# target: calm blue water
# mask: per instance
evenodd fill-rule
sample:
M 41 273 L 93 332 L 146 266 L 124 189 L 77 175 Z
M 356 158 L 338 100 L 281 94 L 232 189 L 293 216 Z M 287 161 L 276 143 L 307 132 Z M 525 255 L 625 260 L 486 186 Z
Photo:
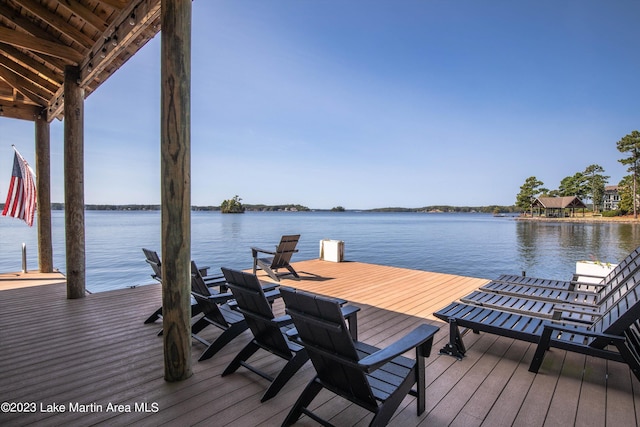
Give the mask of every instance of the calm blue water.
M 476 277 L 493 278 L 505 273 L 519 274 L 525 270 L 529 276 L 568 279 L 575 270 L 575 261 L 594 259 L 617 262 L 640 244 L 640 226 L 631 224 L 590 224 L 526 222 L 483 214 L 462 214 L 384 213 L 354 212 L 337 213 L 325 212 L 250 212 L 240 215 L 224 215 L 217 212 L 192 212 L 192 257 L 198 264 L 212 267 L 251 268 L 252 262 L 250 246 L 273 248 L 282 234 L 302 234 L 295 260 L 318 258 L 320 239 L 336 239 L 345 241 L 345 258 L 349 260 Z M 160 251 L 160 212 L 125 212 L 86 211 L 86 246 L 87 290 L 94 292 L 152 283 L 151 270 L 145 262 L 141 247 L 148 247 Z M 0 272 L 21 271 L 21 250 L 23 241 L 27 244 L 28 269 L 37 269 L 37 230 L 15 219 L 0 217 Z M 64 211 L 53 211 L 54 266 L 65 273 L 64 241 Z

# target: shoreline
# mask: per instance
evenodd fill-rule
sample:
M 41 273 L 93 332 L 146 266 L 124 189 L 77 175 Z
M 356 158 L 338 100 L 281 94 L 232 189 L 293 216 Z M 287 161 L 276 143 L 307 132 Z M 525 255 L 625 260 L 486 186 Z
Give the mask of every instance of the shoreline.
M 591 223 L 609 223 L 632 224 L 640 224 L 640 217 L 634 220 L 633 216 L 611 217 L 605 217 L 581 216 L 558 218 L 536 217 L 525 217 L 521 216 L 519 217 L 515 217 L 516 220 L 521 221 L 551 222 L 558 222 Z

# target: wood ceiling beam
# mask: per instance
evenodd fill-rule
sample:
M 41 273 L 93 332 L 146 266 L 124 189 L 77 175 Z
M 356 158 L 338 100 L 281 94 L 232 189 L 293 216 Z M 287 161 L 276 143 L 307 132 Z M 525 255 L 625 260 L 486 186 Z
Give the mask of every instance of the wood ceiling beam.
M 19 28 L 37 38 L 56 43 L 59 41 L 56 38 L 45 30 L 29 20 L 20 15 L 16 10 L 10 8 L 5 4 L 0 4 L 0 15 L 9 20 L 15 27 Z
M 91 10 L 87 8 L 82 4 L 75 0 L 58 0 L 60 5 L 64 7 L 77 16 L 90 26 L 96 31 L 102 33 L 107 29 L 108 23 L 101 19 L 98 15 L 94 14 Z
M 33 102 L 42 106 L 46 105 L 50 96 L 46 94 L 43 90 L 16 73 L 0 65 L 0 77 L 8 84 Z
M 34 121 L 41 115 L 47 113 L 41 107 L 33 105 L 21 104 L 14 103 L 12 102 L 0 101 L 0 117 L 5 117 L 15 119 L 19 119 L 23 120 Z
M 45 40 L 18 32 L 4 27 L 0 27 L 0 41 L 10 45 L 56 57 L 67 60 L 76 65 L 81 62 L 84 56 L 73 48 L 65 45 Z
M 99 0 L 99 2 L 108 6 L 113 9 L 122 10 L 127 6 L 128 2 L 127 0 Z
M 129 3 L 114 20 L 104 33 L 106 37 L 96 42 L 80 65 L 81 87 L 94 91 L 101 82 L 91 85 L 102 72 L 110 67 L 116 58 L 129 48 L 130 44 L 147 31 L 155 22 L 159 23 L 161 0 L 137 0 Z M 64 99 L 63 94 L 63 88 L 60 88 L 49 102 L 48 109 L 48 116 L 50 120 L 63 114 Z M 158 32 L 160 28 L 155 28 L 153 35 Z
M 4 43 L 0 43 L 0 51 L 15 61 L 23 64 L 45 78 L 58 85 L 62 85 L 63 81 L 62 75 L 64 70 L 65 62 L 54 58 L 48 57 L 46 61 L 47 64 L 55 68 L 57 72 L 51 69 L 42 63 L 45 59 L 41 59 L 42 62 L 39 61 L 26 54 L 22 51 Z
M 0 55 L 0 65 L 1 65 L 19 75 L 38 86 L 46 90 L 49 94 L 47 98 L 51 97 L 55 92 L 59 86 L 42 77 L 25 67 L 6 57 L 7 56 Z
M 54 13 L 36 1 L 14 0 L 14 1 L 24 8 L 61 33 L 64 34 L 73 40 L 85 49 L 93 45 L 94 41 L 93 39 L 76 28 L 68 23 L 69 22 L 60 16 Z

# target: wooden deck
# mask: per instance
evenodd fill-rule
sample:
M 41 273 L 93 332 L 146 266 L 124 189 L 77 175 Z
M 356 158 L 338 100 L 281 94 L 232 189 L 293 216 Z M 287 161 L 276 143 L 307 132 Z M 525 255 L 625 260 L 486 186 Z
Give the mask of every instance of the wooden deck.
M 203 345 L 193 342 L 193 377 L 178 384 L 163 381 L 162 339 L 156 335 L 160 325 L 143 325 L 143 320 L 161 304 L 159 284 L 94 294 L 80 300 L 67 300 L 62 276 L 50 275 L 35 283 L 24 279 L 39 278 L 34 272 L 24 276 L 0 275 L 0 402 L 34 403 L 34 413 L 0 413 L 0 425 L 133 425 L 278 426 L 306 383 L 313 377 L 313 368 L 309 362 L 276 397 L 262 404 L 258 401 L 265 389 L 265 381 L 243 369 L 223 379 L 220 372 L 250 337 L 248 331 L 208 361 L 196 362 Z M 346 299 L 363 308 L 358 315 L 360 339 L 374 345 L 386 345 L 421 321 L 442 326 L 427 365 L 427 411 L 417 418 L 414 398 L 407 397 L 389 425 L 399 426 L 497 426 L 522 425 L 637 426 L 640 385 L 626 365 L 559 351 L 550 352 L 538 375 L 527 371 L 535 347 L 527 343 L 486 334 L 464 336 L 469 353 L 462 362 L 437 353 L 447 339 L 447 327 L 430 316 L 432 312 L 483 284 L 486 280 L 351 262 L 335 263 L 312 260 L 294 264 L 302 277 L 300 281 L 282 280 L 284 284 Z M 319 411 L 338 426 L 367 425 L 372 415 L 324 391 L 315 403 Z M 276 371 L 283 365 L 280 359 L 259 353 L 255 363 Z M 316 425 L 305 417 L 297 425 Z M 205 335 L 216 337 L 219 330 L 210 329 Z M 62 408 L 66 412 L 45 412 Z M 274 308 L 283 310 L 279 301 Z

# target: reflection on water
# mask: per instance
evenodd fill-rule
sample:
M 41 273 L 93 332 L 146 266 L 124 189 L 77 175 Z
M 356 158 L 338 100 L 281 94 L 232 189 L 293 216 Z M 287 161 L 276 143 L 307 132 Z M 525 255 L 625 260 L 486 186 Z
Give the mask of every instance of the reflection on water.
M 524 270 L 529 276 L 564 279 L 570 278 L 577 261 L 595 259 L 605 262 L 617 262 L 640 245 L 640 225 L 607 223 L 563 223 L 520 221 L 510 218 L 497 218 L 483 214 L 442 214 L 347 212 L 342 213 L 320 212 L 250 212 L 240 215 L 224 215 L 217 212 L 193 212 L 191 224 L 191 252 L 194 260 L 215 270 L 222 266 L 241 269 L 252 268 L 251 246 L 273 249 L 283 234 L 302 234 L 294 261 L 318 258 L 320 239 L 336 239 L 345 241 L 345 256 L 346 260 L 491 279 L 503 274 L 519 274 Z M 146 247 L 160 251 L 160 212 L 108 212 L 86 211 L 86 265 L 87 288 L 93 292 L 151 283 L 150 270 L 144 259 L 141 248 Z M 23 241 L 28 245 L 28 268 L 37 268 L 37 231 L 16 220 L 0 218 L 0 271 L 7 272 L 21 270 L 20 249 Z M 54 266 L 65 272 L 64 212 L 55 210 L 52 214 L 53 230 Z
M 548 277 L 544 272 L 561 270 L 562 266 L 570 264 L 580 260 L 599 260 L 605 262 L 617 262 L 638 246 L 640 242 L 640 229 L 638 224 L 594 223 L 562 223 L 527 221 L 517 221 L 516 229 L 517 239 L 517 248 L 522 268 L 528 275 L 538 277 L 542 275 Z

